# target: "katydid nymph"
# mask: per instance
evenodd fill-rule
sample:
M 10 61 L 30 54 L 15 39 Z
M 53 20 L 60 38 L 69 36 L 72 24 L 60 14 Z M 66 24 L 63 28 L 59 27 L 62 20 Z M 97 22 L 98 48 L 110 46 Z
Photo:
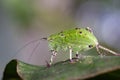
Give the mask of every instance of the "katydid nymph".
M 92 28 L 87 27 L 85 28 L 77 28 L 64 31 L 60 32 L 56 34 L 51 35 L 47 38 L 46 39 L 48 40 L 50 51 L 51 49 L 52 53 L 51 57 L 50 62 L 49 64 L 51 65 L 53 61 L 54 56 L 56 56 L 57 52 L 59 52 L 61 49 L 65 51 L 68 50 L 69 52 L 69 56 L 70 62 L 74 61 L 72 59 L 72 54 L 75 53 L 77 58 L 78 56 L 78 54 L 83 51 L 86 51 L 95 47 L 96 47 L 97 52 L 100 54 L 101 54 L 99 50 L 99 48 L 107 51 L 115 55 L 120 55 L 120 54 L 115 53 L 117 52 L 111 51 L 111 50 L 104 47 L 99 44 L 97 39 L 94 35 L 92 30 L 90 29 Z
M 85 28 L 76 28 L 67 30 L 54 34 L 51 35 L 47 38 L 41 38 L 46 40 L 48 41 L 48 45 L 50 49 L 51 53 L 52 52 L 49 64 L 50 66 L 53 62 L 53 58 L 57 55 L 58 52 L 62 50 L 65 51 L 69 51 L 69 56 L 70 62 L 73 62 L 72 58 L 72 54 L 75 53 L 77 58 L 79 56 L 77 55 L 81 52 L 86 51 L 95 47 L 96 47 L 97 52 L 100 54 L 101 54 L 99 50 L 100 49 L 102 49 L 111 53 L 112 54 L 117 55 L 115 56 L 120 56 L 120 54 L 117 53 L 111 50 L 100 45 L 97 39 L 94 35 L 92 30 L 90 29 L 92 28 L 87 27 Z

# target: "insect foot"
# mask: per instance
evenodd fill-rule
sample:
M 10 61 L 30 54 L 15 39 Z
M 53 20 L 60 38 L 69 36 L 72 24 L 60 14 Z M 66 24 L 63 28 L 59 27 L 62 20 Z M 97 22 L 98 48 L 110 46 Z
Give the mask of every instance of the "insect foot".
M 119 54 L 116 54 L 116 56 L 120 56 L 120 52 Z
M 46 62 L 46 66 L 48 69 L 51 65 L 47 60 Z
M 73 63 L 71 64 L 76 63 L 73 59 L 72 59 L 70 59 L 70 63 Z
M 70 60 L 70 64 L 71 62 L 72 64 L 78 62 L 79 60 L 80 59 L 75 57 L 71 59 L 68 60 Z

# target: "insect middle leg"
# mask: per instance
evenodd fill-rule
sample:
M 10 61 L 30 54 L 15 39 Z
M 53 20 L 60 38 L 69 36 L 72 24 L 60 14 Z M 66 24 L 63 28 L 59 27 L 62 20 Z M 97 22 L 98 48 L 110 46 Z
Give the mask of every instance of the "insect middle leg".
M 69 45 L 69 58 L 71 63 L 75 62 L 72 60 L 72 49 Z
M 76 55 L 76 61 L 78 61 L 80 57 L 79 56 L 79 52 L 77 50 Z
M 76 58 L 79 59 L 79 52 L 77 50 L 76 54 Z
M 70 54 L 70 58 L 69 58 L 71 62 L 73 61 L 72 58 L 72 49 L 70 49 L 70 53 L 68 54 Z

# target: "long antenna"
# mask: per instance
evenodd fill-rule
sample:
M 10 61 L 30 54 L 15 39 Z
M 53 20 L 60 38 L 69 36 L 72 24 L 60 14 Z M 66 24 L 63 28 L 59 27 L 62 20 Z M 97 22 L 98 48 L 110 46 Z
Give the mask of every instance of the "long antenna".
M 100 45 L 97 46 L 97 47 L 104 50 L 113 54 L 117 56 L 120 56 L 120 54 L 111 50 Z
M 37 41 L 42 40 L 42 39 L 47 40 L 47 38 L 42 38 L 34 40 L 33 40 L 29 42 L 22 47 L 16 51 L 16 54 L 11 58 L 13 58 L 20 53 L 21 50 L 22 52 L 22 48 L 23 49 L 31 43 L 33 43 Z M 38 45 L 37 44 L 37 46 L 38 46 Z M 33 51 L 34 51 L 34 50 L 33 49 Z M 33 52 L 32 51 L 32 53 L 33 53 Z
M 35 47 L 34 47 L 32 52 L 29 57 L 28 60 L 30 60 L 30 59 L 37 48 L 40 44 L 40 40 Z

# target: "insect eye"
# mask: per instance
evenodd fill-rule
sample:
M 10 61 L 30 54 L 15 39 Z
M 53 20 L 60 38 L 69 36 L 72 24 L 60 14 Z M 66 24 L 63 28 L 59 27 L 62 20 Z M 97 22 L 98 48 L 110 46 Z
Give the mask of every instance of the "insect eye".
M 92 45 L 88 45 L 89 48 L 92 48 L 94 46 Z

